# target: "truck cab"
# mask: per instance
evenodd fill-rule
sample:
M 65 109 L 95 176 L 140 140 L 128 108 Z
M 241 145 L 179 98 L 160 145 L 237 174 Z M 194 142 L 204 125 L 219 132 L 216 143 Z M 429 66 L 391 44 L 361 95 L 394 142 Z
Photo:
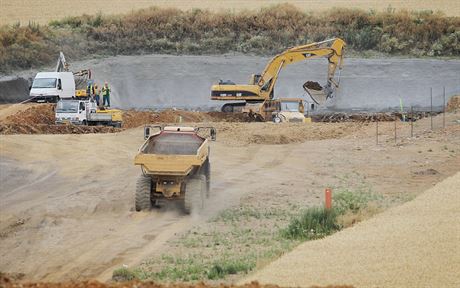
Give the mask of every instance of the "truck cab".
M 96 105 L 94 102 L 86 100 L 61 100 L 57 102 L 56 109 L 55 119 L 56 124 L 69 124 L 84 125 L 88 124 L 87 114 L 92 113 L 96 113 Z
M 280 99 L 272 100 L 278 106 L 276 110 L 272 112 L 272 116 L 273 122 L 277 123 L 284 122 L 305 122 L 304 109 L 303 100 L 296 98 L 282 98 Z
M 72 72 L 38 72 L 35 77 L 31 87 L 30 94 L 31 100 L 34 102 L 51 102 L 55 103 L 59 101 L 59 99 L 72 98 L 75 96 L 75 83 L 74 76 Z
M 78 99 L 62 99 L 57 102 L 55 113 L 55 124 L 92 125 L 94 126 L 99 125 L 111 126 L 119 128 L 122 126 L 122 111 L 117 109 L 107 109 L 103 108 L 99 109 L 93 100 L 85 99 L 84 100 Z

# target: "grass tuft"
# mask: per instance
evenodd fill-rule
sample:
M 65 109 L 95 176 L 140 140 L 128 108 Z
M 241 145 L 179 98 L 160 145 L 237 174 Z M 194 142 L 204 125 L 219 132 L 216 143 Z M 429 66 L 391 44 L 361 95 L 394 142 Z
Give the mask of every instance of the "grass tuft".
M 135 273 L 127 268 L 123 267 L 113 271 L 112 278 L 112 280 L 119 282 L 131 281 L 138 278 Z
M 286 238 L 290 239 L 305 240 L 309 240 L 320 239 L 333 233 L 341 228 L 337 221 L 338 213 L 334 210 L 315 207 L 311 207 L 304 210 L 299 217 L 293 218 L 287 227 L 287 228 L 281 230 L 281 234 Z

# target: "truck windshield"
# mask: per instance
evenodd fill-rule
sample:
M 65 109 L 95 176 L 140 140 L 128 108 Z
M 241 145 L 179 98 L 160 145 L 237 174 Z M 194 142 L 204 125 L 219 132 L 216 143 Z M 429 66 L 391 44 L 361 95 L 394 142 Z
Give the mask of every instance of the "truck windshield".
M 298 112 L 299 110 L 299 103 L 297 102 L 281 102 L 281 111 L 294 112 Z
M 56 112 L 59 113 L 74 113 L 78 112 L 79 105 L 79 101 L 60 101 L 57 103 Z
M 56 86 L 57 79 L 55 78 L 36 78 L 33 82 L 32 88 L 55 88 Z

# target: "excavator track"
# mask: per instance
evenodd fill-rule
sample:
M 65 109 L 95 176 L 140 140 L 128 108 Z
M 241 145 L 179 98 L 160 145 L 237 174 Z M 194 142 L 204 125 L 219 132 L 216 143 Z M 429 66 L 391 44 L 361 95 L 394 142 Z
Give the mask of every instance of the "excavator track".
M 244 102 L 240 102 L 238 103 L 227 103 L 222 106 L 221 111 L 221 112 L 230 113 L 237 112 L 241 112 L 242 108 L 247 104 Z

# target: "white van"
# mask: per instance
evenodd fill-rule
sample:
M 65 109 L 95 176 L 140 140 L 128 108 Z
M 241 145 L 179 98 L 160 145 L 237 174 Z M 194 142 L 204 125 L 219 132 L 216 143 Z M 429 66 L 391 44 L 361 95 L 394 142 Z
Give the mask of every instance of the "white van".
M 72 72 L 39 72 L 35 77 L 30 92 L 31 102 L 57 102 L 59 99 L 72 98 L 75 96 L 75 83 L 74 76 Z

